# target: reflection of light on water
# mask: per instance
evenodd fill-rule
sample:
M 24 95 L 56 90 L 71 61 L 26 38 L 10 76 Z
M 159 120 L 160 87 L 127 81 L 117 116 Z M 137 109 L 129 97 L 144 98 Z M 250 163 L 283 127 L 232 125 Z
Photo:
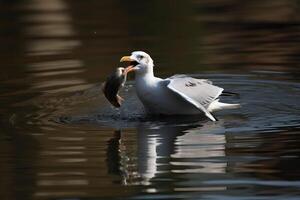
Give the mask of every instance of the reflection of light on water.
M 138 151 L 140 152 L 138 160 L 139 172 L 143 179 L 145 179 L 144 183 L 148 185 L 147 180 L 148 180 L 154 177 L 157 172 L 157 159 L 158 155 L 157 152 L 157 148 L 160 144 L 157 137 L 152 137 L 148 139 L 150 140 L 145 141 L 146 143 L 147 144 L 143 144 L 142 148 L 146 148 L 145 149 L 144 151 Z
M 186 187 L 178 188 L 180 187 L 174 188 L 174 191 L 183 192 L 191 192 L 206 191 L 204 192 L 211 191 L 223 191 L 227 189 L 227 187 L 221 186 L 217 187 Z
M 223 128 L 215 125 L 210 126 L 209 123 L 201 128 L 194 129 L 188 130 L 186 134 L 178 137 L 176 143 L 177 147 L 175 152 L 171 157 L 177 160 L 180 159 L 197 159 L 197 161 L 192 162 L 183 160 L 177 161 L 172 161 L 171 164 L 175 166 L 187 166 L 183 169 L 173 169 L 172 172 L 177 173 L 225 173 L 225 169 L 227 165 L 226 161 L 222 163 L 208 160 L 219 157 L 225 157 L 225 146 L 226 142 L 224 134 L 213 134 L 213 132 L 217 132 L 219 130 L 223 130 Z M 206 133 L 207 131 L 212 133 Z
M 45 87 L 60 86 L 69 85 L 70 83 L 74 85 L 79 84 L 85 83 L 84 82 L 84 81 L 76 79 L 71 79 L 67 80 L 57 80 L 47 81 L 40 83 L 35 86 L 32 87 L 35 88 L 41 88 Z
M 54 197 L 69 196 L 85 196 L 89 193 L 85 192 L 77 191 L 72 191 L 68 192 L 62 191 L 64 192 L 38 192 L 33 195 L 36 197 Z
M 225 173 L 225 169 L 227 166 L 227 162 L 215 162 L 216 159 L 225 156 L 225 144 L 226 142 L 224 134 L 214 134 L 223 131 L 222 122 L 217 124 L 219 125 L 208 123 L 201 127 L 192 126 L 191 128 L 182 126 L 162 126 L 158 125 L 146 126 L 142 125 L 138 127 L 137 156 L 137 163 L 129 165 L 137 165 L 133 168 L 128 168 L 128 164 L 121 163 L 122 165 L 121 169 L 126 176 L 122 176 L 126 185 L 134 184 L 151 185 L 152 180 L 166 173 L 183 174 L 189 173 L 193 174 L 198 173 L 208 173 L 212 174 Z M 121 148 L 123 159 L 132 160 Z M 170 169 L 163 168 L 166 165 L 171 165 Z M 157 192 L 152 188 L 147 188 L 153 192 Z M 168 163 L 164 163 L 167 159 L 171 159 Z M 185 188 L 177 188 L 183 191 Z M 223 187 L 218 189 L 223 191 Z M 189 175 L 185 178 L 189 179 Z
M 47 22 L 64 23 L 70 22 L 72 18 L 68 15 L 64 13 L 31 13 L 30 15 L 26 16 L 23 17 L 22 21 L 27 22 L 33 22 L 38 23 Z
M 88 161 L 88 159 L 84 158 L 65 158 L 61 159 L 57 159 L 56 161 L 60 163 L 84 163 Z
M 29 66 L 28 67 L 28 71 L 37 73 L 40 72 L 47 71 L 66 70 L 82 68 L 83 64 L 83 62 L 79 60 L 67 59 L 63 60 L 47 61 L 36 63 L 34 63 Z
M 43 79 L 36 82 L 32 83 L 32 89 L 42 89 L 47 92 L 52 92 L 52 93 L 56 92 L 65 91 L 76 91 L 80 90 L 85 89 L 91 86 L 90 84 L 87 84 L 86 80 L 79 78 L 73 78 L 75 77 L 68 78 L 64 77 L 63 79 L 57 77 L 57 76 L 68 75 L 76 74 L 84 72 L 83 64 L 80 60 L 76 60 L 66 59 L 68 60 L 46 61 L 32 64 L 28 66 L 28 70 L 32 77 Z M 45 77 L 49 79 L 44 80 Z M 50 77 L 54 77 L 51 80 Z
M 29 44 L 28 45 L 28 49 L 29 55 L 41 56 L 44 55 L 59 55 L 69 53 L 71 50 L 80 45 L 80 42 L 78 41 L 73 40 L 55 39 L 36 39 L 38 40 L 34 40 Z
M 25 27 L 25 34 L 30 37 L 35 39 L 31 39 L 27 46 L 28 55 L 59 55 L 67 53 L 71 51 L 76 47 L 80 45 L 80 40 L 68 39 L 66 41 L 65 37 L 71 37 L 76 35 L 71 23 L 72 19 L 71 15 L 67 12 L 68 10 L 68 5 L 62 0 L 48 1 L 36 0 L 32 0 L 25 7 L 30 10 L 37 10 L 38 13 L 29 14 L 25 17 L 25 21 L 30 25 Z M 49 12 L 54 11 L 56 12 Z
M 62 0 L 53 0 L 49 1 L 37 0 L 29 0 L 31 1 L 27 1 L 26 4 L 23 5 L 23 7 L 29 10 L 42 11 L 64 11 L 68 9 L 68 5 Z
M 35 25 L 31 27 L 27 30 L 27 34 L 31 36 L 46 37 L 69 37 L 75 35 L 75 33 L 73 32 L 70 24 L 50 24 L 46 25 L 42 24 L 44 25 Z
M 89 87 L 86 81 L 80 77 L 74 75 L 84 72 L 84 63 L 80 60 L 71 58 L 73 51 L 81 45 L 81 41 L 75 38 L 77 34 L 73 26 L 73 19 L 69 8 L 69 4 L 64 0 L 53 0 L 49 1 L 39 0 L 31 0 L 28 2 L 24 3 L 23 7 L 27 12 L 21 20 L 26 25 L 24 28 L 24 34 L 26 38 L 26 55 L 31 61 L 27 68 L 28 75 L 34 80 L 31 83 L 31 89 L 45 92 L 76 91 Z M 90 162 L 90 158 L 87 155 L 86 146 L 82 144 L 87 140 L 85 136 L 72 136 L 61 134 L 56 134 L 56 129 L 49 126 L 41 126 L 40 130 L 53 133 L 45 138 L 45 134 L 35 135 L 43 140 L 43 144 L 39 153 L 39 159 L 36 160 L 36 165 L 46 167 L 38 168 L 35 175 L 35 183 L 37 188 L 33 196 L 37 197 L 52 198 L 58 196 L 79 196 L 86 195 L 86 192 L 74 190 L 77 187 L 87 187 L 90 183 L 88 177 L 89 171 L 80 167 Z M 40 116 L 41 117 L 48 114 L 44 107 Z M 78 130 L 75 134 L 82 134 Z M 50 103 L 48 107 L 54 107 Z M 53 59 L 53 56 L 60 57 Z
M 145 191 L 147 193 L 157 193 L 158 192 L 156 188 L 146 188 Z
M 55 93 L 65 91 L 63 92 L 71 91 L 69 92 L 83 90 L 92 86 L 92 84 L 88 84 L 82 79 L 75 79 L 69 78 L 71 79 L 64 79 L 66 80 L 59 79 L 55 79 L 48 81 L 43 81 L 35 83 L 32 85 L 32 89 L 42 89 L 46 92 L 51 93 Z M 72 74 L 71 71 L 64 71 L 64 74 L 65 73 Z M 60 71 L 56 72 L 62 74 L 63 72 L 58 72 Z M 73 72 L 72 70 L 73 73 L 77 73 L 78 71 Z
M 183 156 L 188 158 L 191 157 L 198 158 L 202 158 L 220 156 L 224 156 L 224 152 L 225 136 L 223 135 L 206 134 L 191 132 L 192 133 L 187 133 L 187 134 L 178 138 L 177 143 L 178 147 L 176 152 L 173 156 L 174 158 Z
M 84 172 L 72 171 L 68 171 L 70 172 L 43 172 L 36 174 L 39 176 L 46 176 L 44 177 L 49 176 L 49 177 L 53 176 L 59 176 L 66 175 L 79 176 L 83 176 L 87 174 Z
M 37 56 L 41 58 L 49 56 L 61 56 L 70 55 L 74 49 L 79 47 L 81 44 L 80 40 L 74 39 L 77 34 L 73 26 L 73 18 L 69 11 L 69 5 L 63 0 L 48 1 L 38 0 L 33 0 L 23 7 L 29 10 L 33 10 L 36 12 L 28 12 L 22 20 L 28 25 L 25 28 L 25 34 L 28 38 L 27 47 L 27 55 L 33 58 Z M 32 83 L 32 88 L 36 90 L 41 90 L 50 93 L 78 91 L 89 87 L 92 85 L 86 83 L 86 81 L 80 78 L 74 78 L 74 74 L 79 74 L 85 71 L 83 62 L 79 60 L 70 58 L 65 59 L 61 58 L 58 60 L 42 60 L 36 63 L 32 63 L 28 66 L 28 70 L 33 78 L 37 79 L 37 81 Z M 66 78 L 66 74 L 72 76 L 71 78 Z M 63 79 L 58 76 L 64 76 Z
M 55 150 L 57 151 L 42 151 L 41 150 L 40 155 L 44 156 L 48 156 L 49 154 L 49 156 L 58 155 L 58 156 L 61 155 L 82 155 L 85 153 L 81 151 L 59 151 Z
M 71 179 L 69 180 L 51 180 L 53 181 L 49 180 L 39 181 L 38 180 L 37 185 L 42 186 L 76 186 L 87 185 L 90 183 L 86 180 L 75 179 Z
M 85 139 L 85 137 L 49 137 L 50 140 L 61 141 L 84 141 Z

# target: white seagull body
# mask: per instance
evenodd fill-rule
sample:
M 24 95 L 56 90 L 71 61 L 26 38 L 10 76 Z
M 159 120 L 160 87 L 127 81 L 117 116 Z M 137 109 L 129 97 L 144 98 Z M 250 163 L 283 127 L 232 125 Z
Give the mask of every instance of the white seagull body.
M 136 91 L 139 98 L 143 104 L 147 112 L 151 114 L 178 115 L 187 115 L 204 114 L 213 121 L 216 121 L 215 117 L 211 113 L 211 112 L 224 109 L 231 109 L 240 107 L 240 104 L 233 104 L 221 103 L 218 98 L 222 93 L 224 89 L 214 85 L 209 80 L 192 78 L 184 75 L 177 75 L 164 79 L 159 78 L 154 76 L 153 69 L 153 61 L 149 55 L 141 51 L 134 51 L 131 56 L 123 56 L 120 62 L 127 61 L 131 62 L 130 71 L 134 70 L 136 74 L 135 78 L 136 82 Z

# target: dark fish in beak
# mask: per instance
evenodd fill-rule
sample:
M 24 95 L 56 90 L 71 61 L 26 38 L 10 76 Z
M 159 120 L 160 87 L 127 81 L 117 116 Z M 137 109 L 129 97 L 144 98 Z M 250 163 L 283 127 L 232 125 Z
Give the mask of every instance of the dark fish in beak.
M 119 90 L 123 87 L 126 81 L 127 75 L 128 72 L 131 71 L 132 66 L 130 66 L 126 68 L 121 67 L 117 68 L 116 71 L 111 74 L 103 84 L 102 86 L 102 90 L 104 94 L 107 99 L 112 105 L 116 107 L 120 107 L 124 99 L 118 94 Z

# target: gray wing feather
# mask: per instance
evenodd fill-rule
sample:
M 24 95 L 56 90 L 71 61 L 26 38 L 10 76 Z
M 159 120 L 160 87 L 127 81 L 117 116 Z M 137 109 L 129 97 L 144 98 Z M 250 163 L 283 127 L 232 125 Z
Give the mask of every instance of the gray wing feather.
M 178 77 L 172 76 L 174 77 L 167 79 L 169 80 L 169 84 L 167 86 L 170 90 L 174 92 L 183 98 L 187 101 L 195 106 L 206 114 L 206 116 L 215 121 L 215 119 L 207 110 L 207 108 L 211 102 L 212 102 L 219 97 L 223 90 L 224 89 L 213 85 L 212 85 L 210 81 L 202 79 L 197 79 L 190 77 Z
M 169 79 L 184 78 L 186 78 L 189 77 L 185 74 L 176 74 L 168 78 Z
M 172 79 L 185 78 L 192 79 L 202 82 L 206 82 L 207 84 L 211 84 L 212 86 L 213 82 L 211 80 L 205 79 L 199 79 L 193 78 L 185 74 L 178 74 L 174 75 L 168 78 L 169 80 Z

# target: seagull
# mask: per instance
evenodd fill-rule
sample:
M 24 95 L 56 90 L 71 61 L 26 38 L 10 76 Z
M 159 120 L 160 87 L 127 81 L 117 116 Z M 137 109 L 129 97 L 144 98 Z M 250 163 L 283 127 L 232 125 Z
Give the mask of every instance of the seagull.
M 129 66 L 126 68 L 128 72 L 133 71 L 135 72 L 136 92 L 138 97 L 144 106 L 147 113 L 157 115 L 204 115 L 213 121 L 218 120 L 212 114 L 212 112 L 224 109 L 230 109 L 239 108 L 241 104 L 233 104 L 223 103 L 219 101 L 219 96 L 222 95 L 234 94 L 236 93 L 224 92 L 223 88 L 214 85 L 211 81 L 204 79 L 198 79 L 184 75 L 175 75 L 165 79 L 160 78 L 155 76 L 153 71 L 154 63 L 150 55 L 142 51 L 133 51 L 130 56 L 123 56 L 119 62 L 129 62 Z

